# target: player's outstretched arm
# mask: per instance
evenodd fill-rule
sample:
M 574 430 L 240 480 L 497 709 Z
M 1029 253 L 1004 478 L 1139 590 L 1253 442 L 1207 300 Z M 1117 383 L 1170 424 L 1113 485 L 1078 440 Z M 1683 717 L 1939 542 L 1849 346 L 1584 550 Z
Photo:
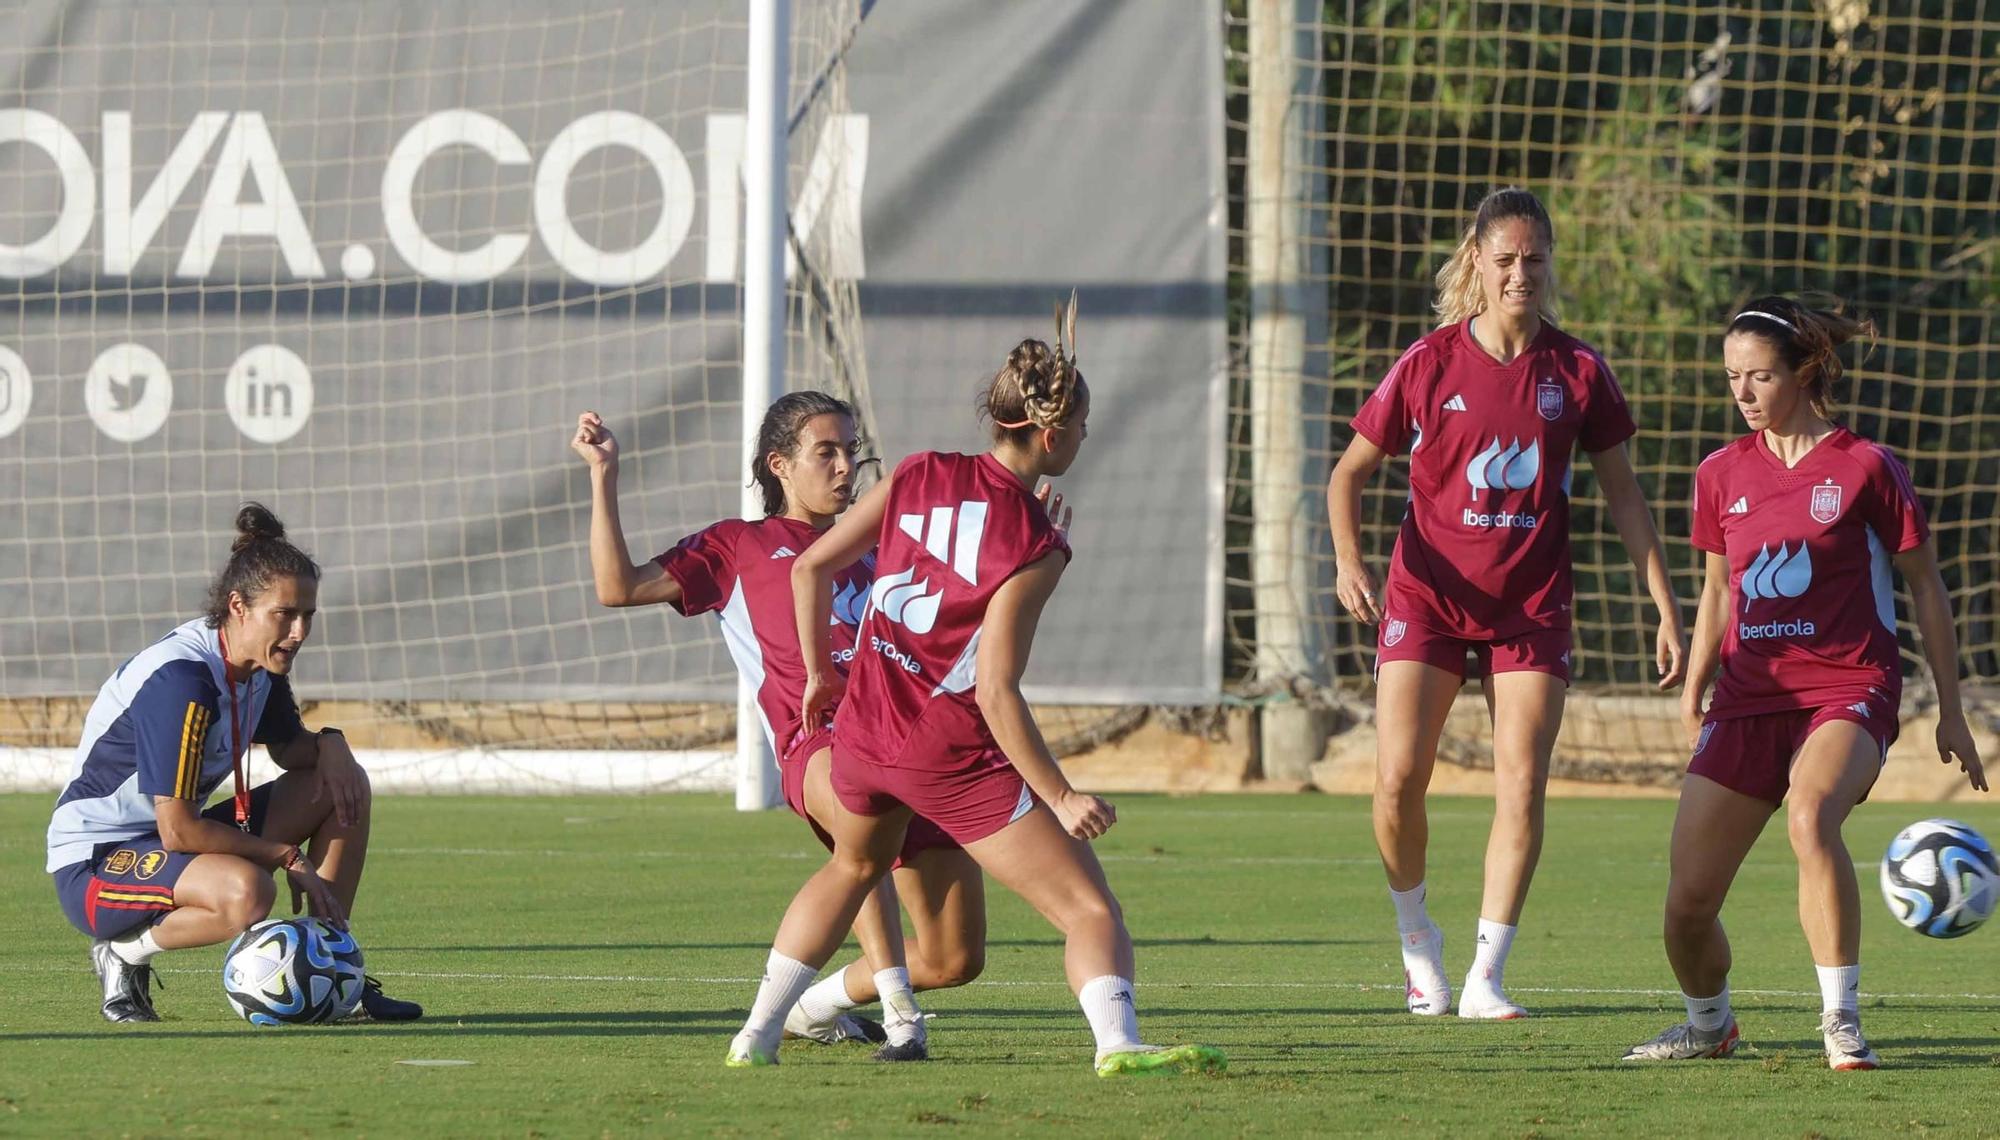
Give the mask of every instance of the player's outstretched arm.
M 885 476 L 856 502 L 828 531 L 794 560 L 791 578 L 797 628 L 806 674 L 803 708 L 804 725 L 822 725 L 844 689 L 845 681 L 832 663 L 832 584 L 835 575 L 855 562 L 876 545 L 894 473 Z
M 618 607 L 677 602 L 681 596 L 681 587 L 657 562 L 631 563 L 617 505 L 618 441 L 595 411 L 580 414 L 570 446 L 589 464 L 592 486 L 592 511 L 589 542 L 590 561 L 598 600 L 604 605 Z
M 1690 747 L 1698 736 L 1704 713 L 1704 698 L 1719 669 L 1721 644 L 1729 617 L 1729 565 L 1725 555 L 1705 551 L 1705 571 L 1688 658 L 1686 680 L 1681 699 L 1681 712 Z
M 1635 567 L 1640 570 L 1660 618 L 1656 638 L 1656 670 L 1660 678 L 1658 688 L 1665 691 L 1682 682 L 1686 668 L 1685 633 L 1679 600 L 1674 592 L 1663 549 L 1648 503 L 1633 471 L 1623 442 L 1613 447 L 1588 454 L 1596 479 L 1605 497 L 1610 516 Z
M 1346 447 L 1330 476 L 1327 495 L 1331 534 L 1336 556 L 1336 592 L 1338 601 L 1352 617 L 1372 625 L 1382 619 L 1379 580 L 1367 564 L 1362 552 L 1360 518 L 1362 490 L 1389 456 L 1386 451 L 1358 432 Z
M 982 622 L 976 662 L 976 687 L 979 709 L 1000 748 L 1030 788 L 1052 808 L 1064 830 L 1078 839 L 1091 839 L 1103 834 L 1115 821 L 1115 811 L 1101 798 L 1075 792 L 1050 752 L 1020 688 L 1040 615 L 1068 562 L 1063 552 L 1053 552 L 1014 575 L 991 598 Z
M 1918 546 L 1896 555 L 1894 561 L 1911 592 L 1912 609 L 1935 686 L 1939 705 L 1936 738 L 1940 762 L 1949 764 L 1956 760 L 1974 788 L 1986 792 L 1988 785 L 1973 737 L 1964 716 L 1959 687 L 1957 642 L 1949 598 L 1937 566 L 1934 539 L 1927 539 Z

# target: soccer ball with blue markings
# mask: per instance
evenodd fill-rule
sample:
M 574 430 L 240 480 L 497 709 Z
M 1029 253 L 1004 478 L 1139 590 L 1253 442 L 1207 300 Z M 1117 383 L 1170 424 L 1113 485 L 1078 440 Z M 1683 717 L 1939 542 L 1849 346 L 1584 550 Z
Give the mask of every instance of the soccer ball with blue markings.
M 1956 820 L 1929 819 L 1911 825 L 1895 835 L 1879 867 L 1881 888 L 1893 914 L 1905 926 L 1930 938 L 1957 938 L 1981 926 L 2000 902 L 2000 863 L 1988 841 L 1974 829 Z
M 285 920 L 271 919 L 256 924 L 237 937 L 224 956 L 223 981 L 225 995 L 234 1011 L 255 1026 L 323 1023 L 347 1016 L 361 999 L 364 983 L 362 952 L 349 931 L 338 930 L 316 918 L 306 917 Z

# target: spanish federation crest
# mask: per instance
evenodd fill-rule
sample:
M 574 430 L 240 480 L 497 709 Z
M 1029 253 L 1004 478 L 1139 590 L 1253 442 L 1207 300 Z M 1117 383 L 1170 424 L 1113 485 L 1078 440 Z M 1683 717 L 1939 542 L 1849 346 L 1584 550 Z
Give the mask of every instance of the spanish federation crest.
M 1392 619 L 1385 623 L 1382 636 L 1382 646 L 1387 647 L 1393 647 L 1403 640 L 1408 630 L 1405 621 Z
M 1538 412 L 1545 420 L 1554 421 L 1560 419 L 1565 407 L 1564 388 L 1552 378 L 1546 378 L 1537 385 L 1536 404 Z
M 1811 518 L 1823 524 L 1833 524 L 1840 515 L 1844 488 L 1840 485 L 1829 482 L 1813 487 L 1809 511 Z

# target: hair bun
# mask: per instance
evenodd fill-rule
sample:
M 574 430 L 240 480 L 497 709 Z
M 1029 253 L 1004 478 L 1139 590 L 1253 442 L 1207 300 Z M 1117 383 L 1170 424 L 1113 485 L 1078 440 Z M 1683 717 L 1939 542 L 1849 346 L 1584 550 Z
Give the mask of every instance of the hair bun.
M 282 540 L 285 536 L 285 528 L 279 519 L 264 505 L 254 502 L 247 502 L 240 508 L 235 521 L 238 536 L 232 547 L 232 552 L 239 551 L 256 541 L 264 539 Z

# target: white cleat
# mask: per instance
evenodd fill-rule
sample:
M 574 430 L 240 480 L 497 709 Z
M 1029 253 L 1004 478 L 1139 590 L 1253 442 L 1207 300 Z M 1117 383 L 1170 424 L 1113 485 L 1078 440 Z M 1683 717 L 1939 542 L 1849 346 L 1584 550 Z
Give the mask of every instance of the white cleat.
M 1861 1030 L 1858 1012 L 1845 1009 L 1823 1012 L 1820 1025 L 1829 1068 L 1838 1071 L 1863 1071 L 1877 1069 L 1880 1064 L 1879 1057 L 1867 1044 Z
M 1468 976 L 1459 999 L 1458 1014 L 1461 1018 L 1479 1020 L 1512 1020 L 1527 1017 L 1526 1009 L 1508 999 L 1489 975 L 1478 979 Z
M 885 1033 L 879 1023 L 844 1011 L 828 1021 L 816 1022 L 809 1020 L 796 1003 L 785 1022 L 785 1037 L 803 1039 L 827 1045 L 834 1045 L 849 1041 L 863 1041 L 879 1043 L 885 1040 Z
M 1443 931 L 1433 922 L 1426 931 L 1402 934 L 1400 938 L 1406 984 L 1406 1007 L 1409 1013 L 1421 1016 L 1441 1016 L 1450 1012 L 1452 999 L 1442 960 Z
M 1676 1024 L 1649 1041 L 1634 1046 L 1622 1057 L 1623 1061 L 1672 1061 L 1723 1058 L 1732 1054 L 1739 1043 L 1740 1035 L 1736 1020 L 1732 1015 L 1723 1028 L 1713 1031 L 1703 1031 L 1686 1022 Z

